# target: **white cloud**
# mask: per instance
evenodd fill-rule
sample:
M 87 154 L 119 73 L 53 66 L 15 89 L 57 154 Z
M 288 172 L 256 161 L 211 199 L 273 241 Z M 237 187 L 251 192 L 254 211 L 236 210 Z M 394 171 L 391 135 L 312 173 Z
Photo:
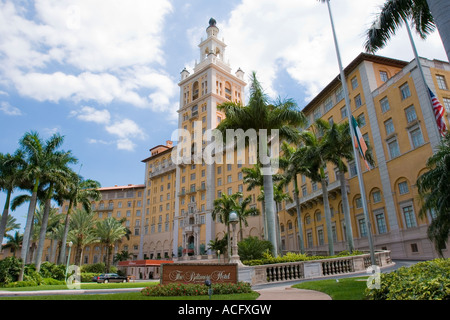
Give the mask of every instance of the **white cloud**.
M 11 105 L 10 103 L 6 102 L 1 102 L 0 105 L 0 111 L 1 111 L 7 115 L 12 116 L 20 116 L 22 115 L 22 111 L 18 108 Z
M 253 71 L 257 71 L 257 75 L 267 93 L 272 97 L 278 95 L 275 89 L 277 74 L 282 67 L 299 84 L 299 90 L 305 90 L 307 100 L 313 97 L 339 73 L 333 38 L 326 4 L 317 1 L 265 0 L 242 0 L 242 3 L 232 10 L 228 21 L 217 21 L 221 32 L 219 38 L 223 37 L 228 45 L 227 52 L 228 58 L 236 70 L 240 66 L 248 75 Z M 344 66 L 348 65 L 359 53 L 363 52 L 364 32 L 370 24 L 379 7 L 385 0 L 370 0 L 364 1 L 342 0 L 338 2 L 332 0 L 331 5 L 341 53 Z M 400 30 L 387 47 L 376 54 L 408 61 L 413 59 L 411 47 L 404 31 Z M 429 58 L 446 59 L 437 31 L 425 42 L 417 40 L 420 55 Z
M 7 0 L 0 3 L 0 76 L 2 83 L 15 87 L 19 94 L 40 101 L 49 101 L 57 103 L 66 100 L 77 102 L 94 102 L 105 104 L 120 102 L 143 108 L 165 112 L 173 106 L 173 99 L 178 100 L 176 84 L 164 71 L 156 71 L 166 64 L 166 56 L 161 48 L 164 42 L 164 24 L 166 16 L 172 12 L 173 8 L 169 0 L 131 0 L 125 2 L 121 0 L 35 0 L 33 6 L 27 6 L 22 3 Z M 144 75 L 144 70 L 151 70 L 151 79 L 157 79 L 145 84 L 146 77 L 140 80 L 134 80 Z
M 101 124 L 108 124 L 110 121 L 111 116 L 109 111 L 105 109 L 101 110 L 97 110 L 94 108 L 88 106 L 84 106 L 78 111 L 73 111 L 71 112 L 71 116 L 75 116 L 79 119 L 83 121 L 93 122 Z

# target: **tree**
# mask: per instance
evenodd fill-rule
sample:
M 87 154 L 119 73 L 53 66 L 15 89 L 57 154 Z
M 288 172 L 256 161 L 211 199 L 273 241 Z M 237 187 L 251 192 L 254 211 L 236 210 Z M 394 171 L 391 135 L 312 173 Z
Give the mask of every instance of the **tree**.
M 433 218 L 429 226 L 427 231 L 429 239 L 434 243 L 439 255 L 443 256 L 442 249 L 446 247 L 445 245 L 450 235 L 450 145 L 450 135 L 448 132 L 439 145 L 436 153 L 427 160 L 427 167 L 428 171 L 420 176 L 417 181 L 417 185 L 422 205 L 419 215 L 423 218 L 430 212 Z
M 3 212 L 0 224 L 0 245 L 3 241 L 3 238 L 5 233 L 8 220 L 11 196 L 15 188 L 18 187 L 23 175 L 23 170 L 25 166 L 25 162 L 23 158 L 23 153 L 19 150 L 12 155 L 8 153 L 4 155 L 0 153 L 0 190 L 4 190 L 7 194 Z
M 423 40 L 437 28 L 439 31 L 448 58 L 450 59 L 450 31 L 449 27 L 450 21 L 450 3 L 446 0 L 390 0 L 385 2 L 375 20 L 366 32 L 366 36 L 365 47 L 366 51 L 373 53 L 379 49 L 383 48 L 390 39 L 396 32 L 407 20 L 411 20 L 416 31 Z
M 109 217 L 101 221 L 97 221 L 96 226 L 96 231 L 95 231 L 100 243 L 104 244 L 107 250 L 106 255 L 106 265 L 105 263 L 106 271 L 107 274 L 110 270 L 112 252 L 115 242 L 120 240 L 126 233 L 126 229 L 119 221 L 112 217 Z
M 97 190 L 101 187 L 100 183 L 94 180 L 89 179 L 85 180 L 79 175 L 73 172 L 72 171 L 71 177 L 69 180 L 64 193 L 62 195 L 63 198 L 69 201 L 68 210 L 65 217 L 64 227 L 64 231 L 62 241 L 63 244 L 60 251 L 59 259 L 59 263 L 64 263 L 65 255 L 65 244 L 67 240 L 67 236 L 69 231 L 70 222 L 70 218 L 73 208 L 77 208 L 79 203 L 85 211 L 90 212 L 91 210 L 91 201 L 97 201 L 101 200 L 101 194 L 99 190 Z
M 51 165 L 51 159 L 58 153 L 62 152 L 57 150 L 63 144 L 64 138 L 58 134 L 54 135 L 44 143 L 37 132 L 30 132 L 25 134 L 19 142 L 21 149 L 25 155 L 27 165 L 24 171 L 26 178 L 30 181 L 32 181 L 33 187 L 26 222 L 22 249 L 21 252 L 21 258 L 24 263 L 22 265 L 19 277 L 19 281 L 23 281 L 23 275 L 30 242 L 30 232 L 32 227 L 34 212 L 36 207 L 37 195 L 41 180 Z
M 83 248 L 88 244 L 94 242 L 97 238 L 95 231 L 95 223 L 96 223 L 94 215 L 91 211 L 87 211 L 83 209 L 75 209 L 72 214 L 72 218 L 70 222 L 70 231 L 68 235 L 68 238 L 76 247 L 74 264 L 76 265 L 80 264 L 82 252 Z M 67 244 L 64 242 L 62 242 L 61 250 Z
M 6 248 L 10 248 L 13 252 L 13 257 L 15 257 L 17 249 L 18 251 L 22 245 L 23 237 L 24 236 L 17 231 L 16 231 L 14 235 L 15 236 L 7 235 L 6 234 L 7 242 L 3 247 L 6 249 Z
M 277 242 L 275 229 L 276 223 L 274 208 L 273 190 L 272 169 L 270 163 L 262 163 L 261 160 L 268 157 L 269 142 L 265 141 L 263 133 L 270 134 L 274 134 L 277 129 L 279 138 L 289 141 L 295 141 L 298 137 L 298 132 L 297 127 L 306 123 L 306 119 L 303 113 L 298 109 L 297 105 L 293 100 L 289 99 L 283 101 L 279 100 L 272 104 L 264 92 L 261 85 L 256 77 L 256 73 L 253 72 L 251 80 L 250 96 L 249 101 L 247 106 L 230 102 L 223 103 L 217 107 L 225 113 L 225 119 L 218 125 L 217 129 L 223 133 L 228 129 L 242 129 L 244 132 L 248 130 L 254 130 L 257 136 L 255 142 L 257 149 L 258 160 L 262 166 L 264 183 L 265 197 L 265 216 L 267 227 L 268 240 L 273 244 L 273 255 L 277 257 Z
M 125 250 L 122 250 L 122 251 L 114 255 L 113 262 L 115 263 L 121 261 L 127 261 L 127 260 L 132 258 L 132 254 Z
M 306 176 L 308 176 L 312 181 L 321 183 L 326 224 L 329 255 L 334 255 L 334 246 L 331 225 L 331 215 L 328 196 L 327 183 L 328 185 L 327 177 L 324 170 L 329 159 L 327 159 L 327 148 L 329 148 L 329 144 L 325 138 L 325 130 L 327 122 L 321 119 L 317 119 L 315 123 L 311 125 L 309 130 L 300 133 L 300 138 L 303 144 L 294 157 L 294 161 L 297 161 L 308 167 Z
M 286 186 L 285 182 L 281 181 L 281 182 L 275 185 L 274 186 L 274 199 L 276 206 L 276 211 L 275 209 L 276 217 L 277 234 L 278 240 L 279 251 L 280 253 L 282 249 L 281 240 L 281 228 L 279 220 L 279 208 L 281 207 L 281 203 L 284 201 L 292 201 L 292 199 L 289 194 L 284 192 L 283 190 L 283 186 Z
M 297 178 L 297 175 L 302 174 L 308 174 L 308 167 L 301 162 L 295 160 L 294 156 L 297 151 L 296 147 L 292 146 L 285 142 L 283 142 L 282 147 L 282 152 L 283 156 L 279 159 L 280 168 L 284 169 L 284 183 L 287 184 L 292 181 L 294 186 L 294 190 L 293 191 L 297 214 L 297 224 L 299 232 L 299 248 L 302 255 L 305 251 L 303 235 L 303 227 L 301 213 L 301 208 L 299 194 L 299 190 Z
M 230 195 L 223 193 L 220 198 L 214 200 L 214 208 L 211 214 L 213 220 L 216 221 L 216 219 L 221 223 L 225 225 L 227 230 L 227 234 L 230 234 L 230 229 L 229 216 L 230 212 L 235 211 L 237 204 L 237 199 L 242 197 L 242 193 L 239 192 L 234 194 Z M 230 237 L 228 237 L 228 257 L 231 257 L 231 252 Z
M 234 211 L 236 212 L 239 220 L 239 229 L 240 239 L 242 242 L 243 238 L 243 223 L 246 228 L 248 225 L 247 218 L 251 216 L 254 216 L 259 215 L 259 210 L 256 208 L 248 208 L 248 205 L 251 203 L 252 199 L 251 195 L 250 195 L 244 199 L 239 203 L 240 202 L 237 203 Z

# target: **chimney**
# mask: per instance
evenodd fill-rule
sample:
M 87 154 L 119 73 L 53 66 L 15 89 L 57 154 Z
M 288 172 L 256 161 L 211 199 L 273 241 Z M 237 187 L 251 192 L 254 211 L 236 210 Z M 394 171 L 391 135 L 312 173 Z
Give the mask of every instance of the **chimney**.
M 166 141 L 166 145 L 168 148 L 172 148 L 173 146 L 173 142 L 169 140 Z

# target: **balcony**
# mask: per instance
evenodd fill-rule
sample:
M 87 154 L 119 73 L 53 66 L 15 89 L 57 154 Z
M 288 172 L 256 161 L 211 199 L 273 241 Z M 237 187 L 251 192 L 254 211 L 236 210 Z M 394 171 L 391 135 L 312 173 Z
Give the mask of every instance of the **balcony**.
M 149 175 L 150 178 L 154 178 L 167 173 L 176 169 L 176 165 L 174 163 L 170 162 L 171 163 L 164 165 L 166 166 L 161 166 L 161 165 L 154 168 L 153 169 L 151 173 Z
M 318 203 L 323 204 L 323 199 L 322 188 L 320 187 L 319 189 L 311 193 L 310 193 L 303 197 L 300 197 L 300 205 L 305 209 L 310 208 L 314 205 Z M 329 199 L 335 199 L 341 192 L 340 188 L 341 186 L 339 179 L 327 185 Z M 295 212 L 296 206 L 295 201 L 286 204 L 286 211 L 294 210 Z M 348 179 L 346 180 L 347 186 L 347 191 L 349 191 Z

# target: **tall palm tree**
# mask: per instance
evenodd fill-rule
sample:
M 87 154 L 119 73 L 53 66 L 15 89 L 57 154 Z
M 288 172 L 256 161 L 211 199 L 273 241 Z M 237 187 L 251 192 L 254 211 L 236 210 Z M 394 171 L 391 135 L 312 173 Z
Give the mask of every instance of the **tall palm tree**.
M 429 211 L 432 213 L 432 220 L 428 228 L 428 236 L 435 245 L 436 249 L 441 256 L 443 255 L 442 249 L 445 248 L 445 244 L 450 236 L 450 170 L 450 135 L 448 132 L 439 145 L 436 153 L 427 160 L 427 167 L 429 170 L 418 178 L 417 183 L 418 191 L 421 198 L 422 206 L 419 214 L 423 219 Z
M 70 239 L 76 247 L 75 256 L 74 262 L 77 266 L 81 260 L 81 253 L 83 248 L 87 243 L 86 239 L 92 239 L 91 235 L 95 234 L 95 227 L 96 223 L 94 215 L 91 211 L 87 211 L 83 209 L 75 209 L 72 214 L 72 218 L 70 221 Z M 65 242 L 63 242 L 61 248 L 65 246 Z
M 239 232 L 241 242 L 243 239 L 243 224 L 246 228 L 248 225 L 247 218 L 251 216 L 254 216 L 259 215 L 259 210 L 256 208 L 250 208 L 247 206 L 251 203 L 252 199 L 251 194 L 244 199 L 240 202 L 238 201 L 235 208 L 235 213 L 236 211 L 239 221 Z
M 225 113 L 225 119 L 218 125 L 217 129 L 224 133 L 227 129 L 255 130 L 257 135 L 257 139 L 256 144 L 259 163 L 263 157 L 268 157 L 268 143 L 262 139 L 261 133 L 266 130 L 267 135 L 274 133 L 274 130 L 278 130 L 279 138 L 290 141 L 295 141 L 298 137 L 298 132 L 297 127 L 306 123 L 306 119 L 303 113 L 299 109 L 294 101 L 289 99 L 284 101 L 279 100 L 274 103 L 270 103 L 259 82 L 256 77 L 256 73 L 253 71 L 251 79 L 250 98 L 247 106 L 230 102 L 223 103 L 217 107 Z M 265 218 L 267 221 L 267 229 L 268 239 L 273 245 L 273 255 L 278 256 L 276 233 L 275 230 L 275 221 L 272 172 L 270 164 L 261 163 L 263 171 L 265 198 Z
M 6 199 L 2 216 L 0 224 L 0 245 L 3 241 L 3 238 L 6 231 L 6 227 L 8 219 L 10 203 L 11 199 L 11 195 L 16 187 L 18 187 L 20 182 L 23 175 L 23 170 L 25 166 L 25 162 L 23 158 L 23 153 L 19 150 L 12 155 L 10 154 L 0 154 L 0 190 L 4 190 L 6 193 Z
M 321 119 L 317 119 L 315 123 L 311 125 L 309 130 L 300 132 L 300 138 L 303 144 L 303 145 L 294 156 L 294 161 L 297 161 L 308 167 L 307 175 L 312 181 L 321 183 L 325 215 L 329 255 L 334 255 L 334 247 L 331 224 L 331 215 L 328 196 L 327 180 L 325 172 L 326 164 L 330 160 L 326 158 L 329 145 L 325 137 L 325 128 L 327 122 Z
M 284 177 L 284 183 L 287 184 L 292 181 L 294 186 L 293 194 L 296 207 L 297 215 L 297 224 L 299 232 L 299 248 L 302 255 L 305 251 L 303 233 L 303 227 L 301 213 L 301 209 L 299 193 L 299 189 L 297 177 L 300 174 L 308 174 L 308 167 L 301 162 L 297 161 L 294 156 L 297 151 L 296 147 L 292 146 L 285 142 L 283 142 L 282 147 L 282 156 L 279 161 L 280 166 L 284 171 L 283 175 Z
M 214 200 L 214 208 L 211 214 L 213 220 L 215 221 L 217 220 L 225 225 L 227 229 L 227 234 L 230 235 L 230 229 L 229 216 L 230 212 L 235 211 L 237 204 L 237 199 L 243 197 L 242 193 L 238 192 L 231 195 L 227 195 L 224 192 L 220 198 Z M 228 257 L 231 257 L 231 252 L 230 237 L 228 237 Z
M 417 33 L 424 39 L 437 28 L 440 34 L 448 58 L 450 59 L 450 4 L 448 0 L 389 0 L 385 2 L 375 20 L 366 32 L 365 49 L 369 52 L 374 52 L 384 47 L 386 44 L 395 33 L 407 20 L 411 20 Z
M 340 183 L 341 194 L 345 225 L 347 245 L 350 252 L 354 251 L 354 244 L 348 197 L 345 174 L 348 170 L 347 166 L 343 160 L 350 161 L 354 159 L 353 154 L 353 150 L 351 137 L 349 133 L 349 126 L 348 122 L 340 124 L 333 123 L 331 126 L 328 126 L 325 134 L 329 146 L 326 150 L 327 154 L 326 158 L 330 160 L 338 169 L 338 175 Z
M 61 200 L 61 197 L 57 194 L 59 190 L 63 190 L 66 184 L 67 185 L 71 170 L 67 165 L 77 162 L 77 158 L 73 157 L 70 151 L 66 152 L 58 152 L 52 153 L 50 157 L 48 170 L 42 175 L 42 182 L 48 182 L 48 187 L 46 191 L 45 206 L 40 232 L 39 239 L 35 263 L 37 272 L 39 271 L 47 232 L 48 232 L 48 225 L 49 215 L 51 208 L 51 203 L 52 199 Z M 62 205 L 62 201 L 60 201 L 59 205 Z
M 70 218 L 73 208 L 77 208 L 80 204 L 85 211 L 90 212 L 91 210 L 91 201 L 97 201 L 101 200 L 101 194 L 99 190 L 97 190 L 101 187 L 100 183 L 94 180 L 88 179 L 84 179 L 79 175 L 73 172 L 72 171 L 71 177 L 68 182 L 65 192 L 62 192 L 63 198 L 69 201 L 68 210 L 65 217 L 64 228 L 64 232 L 62 240 L 62 243 L 65 244 L 67 240 L 67 236 L 69 231 L 70 222 Z M 60 249 L 59 263 L 64 263 L 66 246 L 64 245 Z
M 31 197 L 26 222 L 23 243 L 21 254 L 21 258 L 24 263 L 22 265 L 18 280 L 22 282 L 26 258 L 28 253 L 30 241 L 30 232 L 32 227 L 34 212 L 36 207 L 37 193 L 40 185 L 41 179 L 49 168 L 51 163 L 51 159 L 54 154 L 59 152 L 58 148 L 63 144 L 64 138 L 58 134 L 53 135 L 51 138 L 44 142 L 37 132 L 27 132 L 19 142 L 22 151 L 24 152 L 27 164 L 25 171 L 25 175 L 33 184 L 32 196 Z
M 107 250 L 106 253 L 106 260 L 105 269 L 107 274 L 110 270 L 112 252 L 115 242 L 119 241 L 126 233 L 126 229 L 119 221 L 112 217 L 109 217 L 101 221 L 97 221 L 96 226 L 96 234 L 102 244 L 104 244 Z
M 16 231 L 14 235 L 15 236 L 7 235 L 6 234 L 7 242 L 3 247 L 4 248 L 10 248 L 13 252 L 13 257 L 15 257 L 17 250 L 19 250 L 21 248 L 23 239 L 23 235 L 18 232 L 20 231 Z

